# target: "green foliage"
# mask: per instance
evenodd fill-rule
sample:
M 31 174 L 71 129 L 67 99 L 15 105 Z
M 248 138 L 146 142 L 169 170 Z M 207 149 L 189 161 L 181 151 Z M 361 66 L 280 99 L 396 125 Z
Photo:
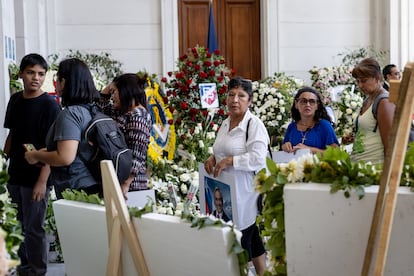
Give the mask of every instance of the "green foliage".
M 410 142 L 412 143 L 409 143 L 404 162 L 404 165 L 401 177 L 401 181 L 400 185 L 403 186 L 409 186 L 411 189 L 411 191 L 414 191 L 414 142 Z
M 365 58 L 372 57 L 376 59 L 381 65 L 385 65 L 384 63 L 389 51 L 379 50 L 376 49 L 372 46 L 367 46 L 369 47 L 364 47 L 352 50 L 348 50 L 342 53 L 338 54 L 338 56 L 342 57 L 342 62 L 344 66 L 348 66 L 353 67 L 363 59 Z
M 266 250 L 270 252 L 271 262 L 273 265 L 273 272 L 268 272 L 264 275 L 287 275 L 286 262 L 285 230 L 284 217 L 284 206 L 283 193 L 284 185 L 288 182 L 286 177 L 278 166 L 268 157 L 267 162 L 268 171 L 269 176 L 264 169 L 257 174 L 255 179 L 256 187 L 264 196 L 264 203 L 261 215 L 257 218 L 257 222 L 261 223 L 262 229 L 261 235 L 268 238 L 265 244 Z
M 6 185 L 8 181 L 9 177 L 7 171 L 7 166 L 5 160 L 1 158 L 2 163 L 1 167 L 0 176 L 0 227 L 5 233 L 5 237 L 6 249 L 11 258 L 18 260 L 19 258 L 17 252 L 23 239 L 21 226 L 17 218 L 17 206 L 13 203 L 12 203 L 8 193 Z
M 122 73 L 122 63 L 112 58 L 111 54 L 103 52 L 99 54 L 93 53 L 85 53 L 78 50 L 71 50 L 62 58 L 77 58 L 84 61 L 89 67 L 98 84 L 97 86 L 99 90 L 103 85 L 104 85 L 110 82 L 115 77 Z M 56 70 L 58 69 L 58 64 L 62 59 L 59 54 L 53 54 L 48 57 L 50 64 L 51 69 Z
M 305 175 L 305 182 L 332 183 L 331 190 L 331 194 L 343 190 L 344 192 L 344 196 L 348 198 L 353 189 L 361 199 L 364 195 L 364 191 L 363 187 L 378 184 L 380 176 L 380 166 L 362 162 L 352 162 L 348 153 L 344 150 L 337 148 L 328 147 L 328 148 L 323 155 L 318 154 L 319 162 L 315 165 L 310 173 Z
M 12 94 L 19 91 L 23 90 L 23 84 L 19 79 L 19 67 L 14 63 L 10 63 L 8 67 L 9 75 L 9 83 L 10 93 Z
M 104 202 L 102 198 L 100 198 L 98 194 L 96 194 L 88 195 L 85 191 L 81 190 L 80 191 L 76 190 L 72 190 L 66 189 L 62 194 L 63 198 L 69 200 L 78 201 L 82 202 L 95 204 L 100 205 L 104 205 Z

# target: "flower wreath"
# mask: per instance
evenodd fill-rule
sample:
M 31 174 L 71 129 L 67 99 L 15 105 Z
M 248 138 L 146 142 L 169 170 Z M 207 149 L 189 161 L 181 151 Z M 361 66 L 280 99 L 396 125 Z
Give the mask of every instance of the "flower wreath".
M 171 112 L 165 107 L 163 98 L 159 90 L 159 84 L 153 81 L 149 80 L 149 84 L 146 90 L 148 108 L 151 115 L 153 127 L 152 126 L 150 137 L 150 142 L 148 150 L 148 153 L 152 160 L 157 163 L 160 158 L 166 157 L 170 160 L 173 159 L 175 151 L 176 139 L 174 124 L 170 124 L 173 118 Z

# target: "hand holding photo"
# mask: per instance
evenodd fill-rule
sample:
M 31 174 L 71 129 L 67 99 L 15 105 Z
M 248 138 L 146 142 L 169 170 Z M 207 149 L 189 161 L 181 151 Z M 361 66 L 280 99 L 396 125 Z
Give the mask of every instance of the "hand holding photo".
M 207 215 L 211 215 L 226 222 L 231 221 L 237 228 L 238 222 L 238 218 L 236 196 L 236 188 L 234 176 L 224 171 L 216 178 L 206 172 L 202 163 L 199 163 L 199 175 L 200 205 L 201 213 Z

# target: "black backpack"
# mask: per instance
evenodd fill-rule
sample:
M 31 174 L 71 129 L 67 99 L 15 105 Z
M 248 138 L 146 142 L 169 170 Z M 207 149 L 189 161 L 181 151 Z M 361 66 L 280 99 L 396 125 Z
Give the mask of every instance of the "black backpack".
M 126 180 L 130 175 L 132 164 L 132 153 L 126 144 L 125 137 L 115 121 L 110 117 L 101 112 L 96 105 L 87 106 L 81 105 L 90 111 L 92 119 L 84 132 L 84 137 L 88 144 L 92 149 L 92 154 L 90 154 L 91 151 L 85 151 L 80 149 L 79 155 L 90 171 L 96 180 L 102 183 L 102 179 L 100 165 L 100 161 L 105 160 L 110 160 L 112 161 L 120 183 Z

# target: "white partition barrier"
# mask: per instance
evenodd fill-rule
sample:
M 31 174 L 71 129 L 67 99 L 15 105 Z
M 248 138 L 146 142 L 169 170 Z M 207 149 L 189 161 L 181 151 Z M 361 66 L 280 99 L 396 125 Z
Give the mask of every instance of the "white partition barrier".
M 152 213 L 133 219 L 134 224 L 150 274 L 155 276 L 186 275 L 239 275 L 237 256 L 228 254 L 232 241 L 231 228 L 206 227 L 201 229 L 191 228 L 189 223 L 182 221 L 177 217 Z M 59 200 L 54 202 L 53 206 L 64 258 L 66 271 L 68 276 L 99 276 L 106 275 L 108 252 L 108 243 L 105 207 L 87 203 L 65 200 Z M 124 240 L 122 252 L 122 268 L 124 276 L 138 276 L 131 256 Z
M 378 186 L 365 187 L 366 196 L 360 201 L 355 193 L 349 198 L 345 198 L 342 192 L 330 194 L 330 184 L 301 183 L 300 184 L 289 184 L 285 186 L 284 194 L 285 210 L 286 244 L 288 271 L 288 276 L 341 276 L 360 275 L 365 256 L 365 251 L 367 243 L 378 190 Z M 398 197 L 385 268 L 384 276 L 403 276 L 414 275 L 413 251 L 414 247 L 414 193 L 406 187 L 399 187 Z

